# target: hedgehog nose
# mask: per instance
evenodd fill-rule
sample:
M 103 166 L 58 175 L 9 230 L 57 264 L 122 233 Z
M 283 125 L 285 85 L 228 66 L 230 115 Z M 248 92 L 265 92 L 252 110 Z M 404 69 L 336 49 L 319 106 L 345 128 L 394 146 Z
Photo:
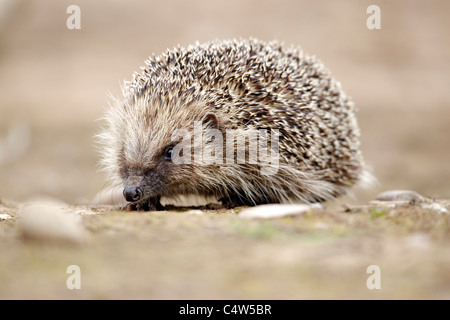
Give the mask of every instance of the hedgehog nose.
M 123 192 L 123 194 L 126 200 L 130 202 L 134 202 L 139 200 L 142 196 L 142 189 L 139 187 L 135 185 L 129 185 L 131 186 L 126 186 Z

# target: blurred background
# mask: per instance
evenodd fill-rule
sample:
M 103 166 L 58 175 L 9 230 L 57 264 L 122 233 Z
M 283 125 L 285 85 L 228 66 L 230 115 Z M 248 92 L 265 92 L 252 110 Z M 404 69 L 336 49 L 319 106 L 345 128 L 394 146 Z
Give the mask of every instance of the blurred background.
M 98 120 L 110 99 L 108 95 L 119 96 L 121 83 L 131 77 L 151 54 L 158 54 L 177 45 L 186 46 L 196 41 L 203 42 L 215 39 L 256 37 L 266 41 L 276 39 L 288 45 L 300 46 L 308 53 L 316 55 L 331 71 L 357 106 L 364 157 L 381 184 L 357 200 L 365 201 L 384 189 L 412 189 L 424 195 L 443 198 L 450 198 L 450 95 L 449 91 L 450 75 L 449 1 L 366 1 L 356 0 L 336 1 L 240 0 L 218 1 L 50 1 L 0 0 L 0 199 L 21 201 L 36 195 L 54 196 L 73 204 L 89 203 L 104 186 L 104 177 L 97 172 L 98 153 L 92 139 L 103 123 Z M 381 10 L 381 30 L 369 30 L 366 26 L 367 6 L 377 4 Z M 65 11 L 73 3 L 81 8 L 81 30 L 69 30 L 65 24 L 70 15 Z

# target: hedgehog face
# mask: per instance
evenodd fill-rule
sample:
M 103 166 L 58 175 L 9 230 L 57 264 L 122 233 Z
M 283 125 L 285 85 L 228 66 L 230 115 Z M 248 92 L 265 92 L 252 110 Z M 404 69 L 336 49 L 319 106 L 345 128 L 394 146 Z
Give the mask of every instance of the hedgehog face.
M 133 142 L 125 141 L 120 152 L 118 166 L 120 178 L 122 179 L 124 187 L 124 196 L 127 201 L 132 202 L 142 201 L 149 197 L 166 194 L 169 193 L 170 185 L 173 184 L 174 177 L 180 174 L 180 166 L 174 163 L 172 159 L 174 144 L 170 139 L 160 137 L 150 131 L 145 144 L 139 143 L 133 145 Z M 134 128 L 139 132 L 143 128 Z M 142 138 L 135 141 L 140 142 Z
M 169 145 L 158 152 L 159 155 L 159 159 L 155 158 L 151 162 L 146 162 L 146 166 L 141 166 L 137 163 L 131 160 L 125 161 L 121 164 L 121 169 L 120 173 L 124 184 L 124 189 L 123 193 L 126 200 L 131 203 L 142 201 L 152 196 L 159 195 L 167 193 L 167 187 L 175 174 L 176 168 L 172 161 L 173 146 Z
M 190 108 L 192 112 L 187 116 L 189 108 L 175 114 L 150 112 L 146 109 L 146 114 L 140 119 L 123 117 L 123 128 L 127 128 L 127 133 L 123 135 L 119 155 L 118 164 L 119 174 L 124 186 L 124 196 L 127 201 L 133 203 L 144 201 L 151 197 L 169 196 L 180 193 L 183 189 L 192 190 L 199 183 L 202 168 L 194 164 L 190 153 L 185 150 L 193 150 L 196 146 L 191 144 L 195 139 L 192 135 L 195 123 L 202 123 L 202 130 L 207 130 L 218 126 L 218 117 L 212 113 L 205 113 L 204 108 L 202 113 L 195 113 L 196 108 Z M 186 133 L 180 135 L 180 131 Z M 182 162 L 180 156 L 184 156 Z M 136 113 L 134 109 L 133 116 Z

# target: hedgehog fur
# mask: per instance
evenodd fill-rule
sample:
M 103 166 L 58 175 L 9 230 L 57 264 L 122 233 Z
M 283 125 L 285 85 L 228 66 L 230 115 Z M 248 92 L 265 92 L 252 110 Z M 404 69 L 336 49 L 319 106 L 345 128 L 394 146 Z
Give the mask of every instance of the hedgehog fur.
M 125 82 L 122 98 L 114 100 L 107 109 L 104 117 L 106 125 L 102 133 L 98 135 L 102 155 L 101 166 L 113 184 L 125 186 L 124 196 L 130 202 L 127 209 L 162 210 L 160 197 L 175 197 L 179 195 L 192 195 L 215 196 L 227 207 L 273 203 L 310 203 L 326 201 L 345 194 L 356 184 L 363 185 L 372 179 L 360 153 L 359 132 L 353 104 L 320 61 L 296 48 L 285 48 L 275 41 L 266 43 L 255 39 L 245 40 L 240 39 L 192 45 L 186 48 L 178 47 L 161 55 L 149 57 L 140 73 L 134 73 L 132 81 Z M 175 129 L 192 130 L 196 121 L 206 124 L 204 129 L 215 128 L 224 133 L 229 129 L 242 130 L 253 128 L 279 131 L 279 159 L 275 175 L 261 175 L 261 164 L 215 164 L 201 165 L 197 163 L 175 164 L 163 154 L 172 143 L 172 134 Z M 198 148 L 207 148 L 203 142 Z

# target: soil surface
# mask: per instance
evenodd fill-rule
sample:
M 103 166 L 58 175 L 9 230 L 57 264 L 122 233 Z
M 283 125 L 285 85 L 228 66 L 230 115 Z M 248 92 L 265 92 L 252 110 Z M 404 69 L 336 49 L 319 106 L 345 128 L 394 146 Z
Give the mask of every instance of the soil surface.
M 209 210 L 196 209 L 161 212 L 123 212 L 111 207 L 66 207 L 68 211 L 81 216 L 81 233 L 77 239 L 53 239 L 49 234 L 29 239 L 30 231 L 23 228 L 20 204 L 2 204 L 0 210 L 11 217 L 0 222 L 0 248 L 2 255 L 0 266 L 0 297 L 11 299 L 19 298 L 34 299 L 450 299 L 450 278 L 448 271 L 450 260 L 450 201 L 434 201 L 435 207 L 406 202 L 398 204 L 378 203 L 362 206 L 313 209 L 300 215 L 269 219 L 243 219 L 239 213 L 245 208 Z M 74 264 L 80 268 L 80 289 L 69 289 L 67 283 L 73 274 L 66 269 Z M 377 281 L 370 277 L 374 275 L 371 265 L 379 268 Z

